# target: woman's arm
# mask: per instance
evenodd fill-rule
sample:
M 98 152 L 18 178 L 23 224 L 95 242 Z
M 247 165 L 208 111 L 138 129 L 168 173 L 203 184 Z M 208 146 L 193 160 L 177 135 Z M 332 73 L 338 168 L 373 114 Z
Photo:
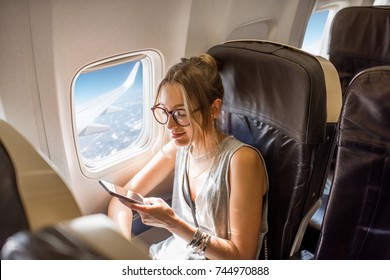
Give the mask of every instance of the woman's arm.
M 148 193 L 161 183 L 168 176 L 169 176 L 174 169 L 177 147 L 172 142 L 168 142 L 148 163 L 123 187 L 144 195 Z M 132 210 L 123 204 L 116 198 L 112 198 L 108 208 L 108 216 L 110 216 L 119 227 L 122 233 L 126 238 L 130 239 L 131 235 L 131 227 L 133 216 Z
M 231 240 L 240 259 L 252 259 L 256 256 L 258 243 L 262 220 L 262 215 L 263 197 L 267 191 L 267 180 L 265 167 L 262 160 L 254 149 L 248 147 L 244 147 L 237 151 L 233 157 L 230 166 L 230 172 L 229 179 L 231 188 L 230 205 Z
M 261 227 L 262 203 L 263 196 L 266 191 L 266 183 L 265 168 L 256 151 L 250 148 L 245 147 L 238 150 L 232 158 L 229 170 L 229 180 L 231 189 L 230 204 L 230 210 L 231 240 L 228 240 L 216 237 L 211 238 L 205 254 L 208 259 L 254 259 L 257 251 L 258 240 Z M 168 205 L 160 199 L 152 198 L 148 198 L 146 201 L 152 205 L 139 205 L 123 202 L 135 210 L 139 212 L 144 223 L 153 226 L 163 227 L 176 234 L 189 243 L 191 241 L 196 229 L 178 217 Z
M 164 146 L 161 150 L 157 152 L 155 156 L 133 177 L 124 187 L 131 190 L 136 192 L 142 195 L 146 195 L 157 186 L 165 179 L 171 174 L 174 169 L 177 149 L 177 146 L 171 141 Z
M 267 185 L 265 167 L 262 160 L 254 149 L 247 147 L 242 147 L 233 156 L 231 160 L 229 169 L 230 197 L 230 204 L 229 211 L 231 234 L 231 239 L 227 240 L 220 238 L 212 238 L 206 252 L 206 256 L 210 259 L 254 259 L 256 256 L 261 224 L 263 197 L 267 190 Z

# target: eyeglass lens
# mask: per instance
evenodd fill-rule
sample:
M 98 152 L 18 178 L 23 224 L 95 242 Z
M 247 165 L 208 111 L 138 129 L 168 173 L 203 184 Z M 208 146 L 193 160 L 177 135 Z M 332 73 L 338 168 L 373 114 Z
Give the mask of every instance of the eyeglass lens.
M 154 109 L 153 107 L 153 113 L 156 120 L 161 124 L 165 124 L 168 122 L 169 114 L 173 114 L 172 115 L 177 124 L 181 126 L 188 126 L 190 122 L 189 121 L 186 110 L 182 109 L 175 110 L 171 112 L 169 112 L 163 108 L 159 107 L 155 107 Z

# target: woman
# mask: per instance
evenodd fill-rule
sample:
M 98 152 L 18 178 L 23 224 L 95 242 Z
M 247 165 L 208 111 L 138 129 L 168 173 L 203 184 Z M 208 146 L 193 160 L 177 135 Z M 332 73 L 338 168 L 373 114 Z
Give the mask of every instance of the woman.
M 138 211 L 144 224 L 164 228 L 172 232 L 172 237 L 150 247 L 150 255 L 156 259 L 258 259 L 264 235 L 267 230 L 267 201 L 268 179 L 263 159 L 257 150 L 225 134 L 217 128 L 216 121 L 221 111 L 224 91 L 216 63 L 211 56 L 205 54 L 200 56 L 182 60 L 170 69 L 158 87 L 155 105 L 151 108 L 156 121 L 164 125 L 171 139 L 152 159 L 148 164 L 127 183 L 125 187 L 141 194 L 146 195 L 174 171 L 174 180 L 172 208 L 159 198 L 145 198 L 146 205 L 137 205 L 113 198 L 110 204 L 108 214 L 117 222 L 125 236 L 130 238 L 131 232 L 132 210 Z

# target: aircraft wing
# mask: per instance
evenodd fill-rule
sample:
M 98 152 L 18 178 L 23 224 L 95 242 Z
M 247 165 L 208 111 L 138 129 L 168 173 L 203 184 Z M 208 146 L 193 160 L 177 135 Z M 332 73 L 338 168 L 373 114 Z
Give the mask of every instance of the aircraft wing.
M 77 132 L 79 136 L 83 136 L 92 134 L 104 131 L 110 129 L 111 126 L 94 123 L 93 122 L 98 116 L 105 113 L 109 113 L 123 110 L 119 107 L 115 107 L 111 106 L 114 102 L 126 92 L 134 83 L 135 78 L 139 67 L 140 62 L 137 62 L 134 66 L 125 82 L 121 86 L 109 92 L 87 101 L 76 106 L 75 110 L 76 116 L 76 120 Z

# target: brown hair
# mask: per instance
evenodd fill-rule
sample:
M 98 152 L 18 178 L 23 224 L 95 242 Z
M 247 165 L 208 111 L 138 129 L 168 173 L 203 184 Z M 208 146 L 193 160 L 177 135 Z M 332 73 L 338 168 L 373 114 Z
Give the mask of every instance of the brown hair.
M 206 149 L 213 148 L 215 143 L 206 143 L 206 139 L 205 135 L 208 133 L 216 133 L 216 127 L 212 115 L 211 106 L 215 99 L 223 99 L 224 91 L 221 78 L 219 74 L 216 62 L 213 57 L 207 54 L 203 54 L 199 56 L 188 58 L 182 58 L 181 61 L 170 68 L 163 79 L 158 86 L 155 104 L 159 103 L 160 96 L 162 87 L 167 84 L 171 84 L 179 86 L 182 90 L 185 105 L 194 130 L 194 137 L 193 141 L 200 141 Z M 217 140 L 216 134 L 213 138 Z

